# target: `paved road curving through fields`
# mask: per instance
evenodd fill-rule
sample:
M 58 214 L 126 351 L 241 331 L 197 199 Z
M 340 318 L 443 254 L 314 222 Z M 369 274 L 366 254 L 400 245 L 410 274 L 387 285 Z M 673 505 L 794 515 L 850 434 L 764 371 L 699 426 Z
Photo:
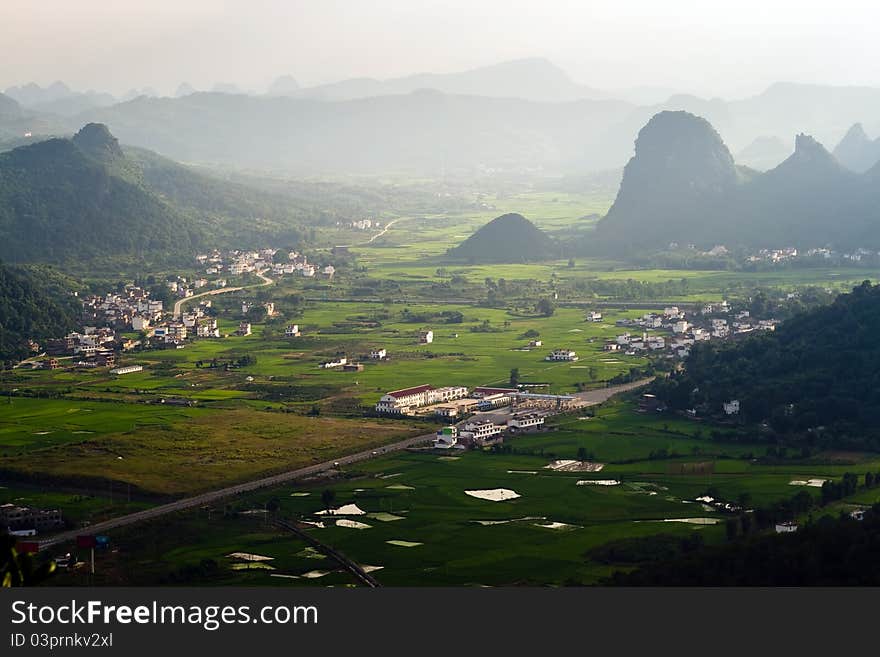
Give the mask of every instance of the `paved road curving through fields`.
M 177 320 L 181 317 L 183 304 L 206 296 L 210 296 L 259 287 L 270 285 L 275 281 L 264 275 L 267 270 L 263 270 L 255 274 L 264 281 L 262 283 L 248 286 L 228 287 L 212 290 L 181 299 L 174 303 L 173 316 Z
M 399 451 L 426 444 L 432 441 L 436 435 L 430 433 L 413 437 L 387 445 L 305 467 L 212 491 L 90 525 L 86 528 L 61 533 L 39 542 L 41 550 L 72 540 L 82 534 L 98 534 L 129 525 L 163 516 L 175 512 L 188 510 L 226 498 L 264 488 L 282 484 L 305 477 L 322 473 L 332 469 L 366 460 L 395 451 Z M 589 405 L 600 404 L 616 394 L 632 390 L 648 384 L 653 379 L 649 378 L 626 384 L 575 394 L 574 396 L 584 401 Z

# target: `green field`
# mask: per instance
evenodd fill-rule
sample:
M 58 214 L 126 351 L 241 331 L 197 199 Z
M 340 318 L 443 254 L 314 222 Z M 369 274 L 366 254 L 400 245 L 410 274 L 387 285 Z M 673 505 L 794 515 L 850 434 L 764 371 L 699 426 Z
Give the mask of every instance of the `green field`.
M 850 463 L 831 465 L 835 455 L 820 455 L 808 462 L 794 461 L 780 465 L 759 465 L 750 458 L 761 446 L 700 438 L 698 423 L 633 412 L 626 402 L 612 402 L 600 408 L 595 419 L 578 420 L 576 416 L 560 416 L 559 430 L 511 439 L 512 453 L 408 453 L 392 455 L 367 462 L 333 480 L 314 485 L 290 485 L 235 500 L 230 508 L 176 515 L 150 525 L 118 532 L 119 554 L 105 557 L 112 573 L 137 568 L 126 576 L 146 583 L 209 558 L 219 564 L 216 573 L 196 576 L 194 582 L 260 585 L 323 585 L 351 583 L 348 577 L 305 548 L 305 544 L 266 525 L 264 510 L 273 507 L 284 517 L 324 522 L 325 527 L 310 529 L 314 536 L 362 564 L 383 567 L 373 573 L 384 585 L 483 585 L 596 583 L 620 566 L 591 560 L 588 550 L 618 539 L 664 534 L 683 537 L 697 532 L 708 542 L 724 541 L 724 513 L 694 500 L 711 490 L 720 500 L 736 502 L 746 492 L 754 506 L 768 505 L 803 490 L 789 483 L 794 480 L 840 476 L 845 471 L 861 472 L 880 468 L 877 455 L 849 455 Z M 328 488 L 335 492 L 334 506 L 354 504 L 367 513 L 346 518 L 370 526 L 362 529 L 339 526 L 316 513 L 324 509 L 320 494 Z M 574 458 L 582 446 L 605 466 L 599 473 L 554 472 L 544 467 L 557 458 Z M 225 557 L 234 551 L 270 556 L 272 569 L 232 569 L 237 560 Z M 464 490 L 511 489 L 521 497 L 497 503 L 468 496 Z M 680 474 L 679 465 L 712 462 L 713 474 Z M 880 491 L 871 491 L 849 501 L 867 504 L 880 498 Z M 577 485 L 578 480 L 619 480 L 614 486 Z M 677 455 L 662 459 L 648 458 L 660 448 Z M 706 518 L 717 524 L 690 524 L 683 519 Z M 323 577 L 312 577 L 314 570 L 332 571 Z M 802 488 L 817 496 L 818 488 Z
M 0 468 L 16 480 L 52 482 L 62 490 L 65 486 L 104 491 L 116 481 L 117 486 L 132 486 L 138 493 L 159 496 L 177 496 L 217 488 L 233 483 L 300 467 L 422 433 L 425 429 L 410 422 L 319 417 L 249 409 L 182 409 L 120 403 L 22 399 L 17 397 L 12 404 L 5 404 L 0 420 L 4 453 L 0 460 Z
M 178 497 L 315 463 L 433 430 L 430 421 L 371 419 L 368 412 L 385 391 L 416 385 L 507 385 L 512 369 L 541 392 L 566 393 L 605 386 L 614 377 L 668 362 L 602 351 L 604 342 L 625 331 L 614 323 L 677 302 L 729 299 L 745 303 L 757 290 L 795 291 L 810 286 L 841 290 L 880 273 L 866 268 L 778 269 L 762 272 L 633 268 L 633 264 L 596 258 L 493 265 L 449 263 L 443 255 L 494 216 L 519 211 L 562 242 L 585 237 L 612 200 L 609 195 L 532 191 L 474 195 L 473 210 L 419 213 L 388 210 L 381 218 L 395 222 L 384 235 L 369 242 L 370 233 L 321 228 L 321 244 L 348 244 L 356 258 L 329 281 L 287 276 L 274 284 L 212 298 L 223 338 L 191 341 L 182 349 L 152 349 L 123 354 L 121 364 L 143 364 L 143 372 L 116 377 L 104 369 L 78 370 L 65 360 L 61 370 L 5 370 L 0 386 L 0 500 L 62 508 L 71 523 L 94 521 Z M 759 459 L 768 448 L 757 433 L 753 440 L 728 427 L 714 427 L 676 417 L 635 413 L 631 400 L 605 403 L 594 416 L 566 415 L 551 420 L 552 431 L 517 437 L 498 453 L 403 453 L 372 460 L 323 483 L 267 491 L 112 533 L 118 552 L 101 554 L 103 584 L 183 582 L 276 585 L 346 585 L 352 582 L 342 573 L 303 577 L 330 567 L 297 540 L 266 525 L 263 512 L 271 506 L 287 517 L 315 522 L 325 487 L 334 490 L 337 505 L 355 503 L 368 513 L 350 519 L 370 526 L 361 530 L 333 524 L 309 530 L 360 563 L 379 567 L 377 578 L 388 585 L 594 584 L 620 566 L 593 560 L 588 551 L 618 539 L 667 534 L 724 541 L 724 514 L 694 500 L 711 489 L 722 500 L 768 505 L 791 497 L 798 489 L 790 481 L 880 470 L 878 455 L 825 453 L 769 464 Z M 274 301 L 281 317 L 254 323 L 252 336 L 235 337 L 243 301 Z M 553 459 L 574 459 L 580 453 L 605 466 L 599 473 L 554 472 L 545 468 Z M 498 488 L 516 490 L 518 498 L 496 503 L 466 495 L 465 490 Z M 343 356 L 365 364 L 361 372 L 321 369 L 319 363 Z M 236 551 L 272 556 L 272 570 L 225 556 Z M 621 303 L 621 308 L 603 306 L 604 322 L 585 322 L 585 308 L 596 302 Z M 557 347 L 578 351 L 578 362 L 550 363 L 543 358 Z M 537 316 L 534 305 L 542 298 L 559 302 L 552 316 Z M 878 499 L 874 491 L 864 491 L 840 504 L 868 504 Z M 286 324 L 299 323 L 303 336 L 289 339 L 282 335 Z M 588 479 L 614 479 L 617 486 L 576 485 Z M 419 330 L 433 329 L 433 344 L 418 344 Z M 385 347 L 389 359 L 371 362 L 368 352 Z M 716 525 L 663 521 L 709 517 Z M 536 332 L 542 347 L 526 348 Z M 621 309 L 623 302 L 635 301 L 641 309 Z M 333 260 L 325 248 L 312 258 Z M 490 303 L 489 292 L 506 289 Z

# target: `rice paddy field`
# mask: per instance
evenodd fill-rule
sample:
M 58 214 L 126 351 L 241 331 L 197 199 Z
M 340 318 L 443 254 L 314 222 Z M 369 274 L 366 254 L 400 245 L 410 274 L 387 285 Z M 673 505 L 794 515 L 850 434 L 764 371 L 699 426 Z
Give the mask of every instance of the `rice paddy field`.
M 217 565 L 209 574 L 196 576 L 195 583 L 283 586 L 352 584 L 350 577 L 300 540 L 267 524 L 273 514 L 297 520 L 317 539 L 341 551 L 357 563 L 376 569 L 371 572 L 384 585 L 417 586 L 446 585 L 469 586 L 594 584 L 625 564 L 606 563 L 591 556 L 591 549 L 622 539 L 664 534 L 682 538 L 698 533 L 707 543 L 724 541 L 724 511 L 697 499 L 711 492 L 717 501 L 734 502 L 747 492 L 752 506 L 766 505 L 804 490 L 818 497 L 819 487 L 802 483 L 880 468 L 877 456 L 849 454 L 844 462 L 826 455 L 779 465 L 759 465 L 752 457 L 762 445 L 705 439 L 693 422 L 637 413 L 620 400 L 601 407 L 593 419 L 559 416 L 558 430 L 512 439 L 509 453 L 433 451 L 401 453 L 366 462 L 336 478 L 313 485 L 294 484 L 231 501 L 228 509 L 183 514 L 118 532 L 117 553 L 104 555 L 108 579 L 120 575 L 148 582 L 210 559 Z M 599 471 L 567 471 L 547 467 L 561 459 L 575 459 L 579 448 L 586 449 L 595 463 L 603 463 Z M 238 552 L 266 557 L 257 568 L 229 555 Z M 327 513 L 321 493 L 332 489 L 334 514 Z M 880 490 L 867 494 L 861 504 L 877 500 Z M 659 449 L 667 450 L 666 459 L 650 458 Z M 709 469 L 691 467 L 709 463 Z

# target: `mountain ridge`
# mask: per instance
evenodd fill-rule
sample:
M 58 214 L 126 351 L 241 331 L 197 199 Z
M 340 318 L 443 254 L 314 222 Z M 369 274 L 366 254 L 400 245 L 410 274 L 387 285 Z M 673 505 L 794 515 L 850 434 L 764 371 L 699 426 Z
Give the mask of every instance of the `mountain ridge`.
M 672 242 L 707 247 L 719 245 L 768 248 L 793 245 L 804 247 L 837 246 L 843 248 L 880 247 L 880 208 L 872 175 L 880 175 L 880 168 L 863 175 L 847 170 L 817 139 L 802 133 L 796 137 L 794 152 L 780 164 L 764 173 L 748 172 L 738 167 L 718 134 L 705 119 L 685 112 L 660 112 L 639 133 L 633 158 L 626 166 L 618 194 L 608 214 L 597 224 L 596 237 L 599 245 L 621 252 L 627 249 L 660 251 Z

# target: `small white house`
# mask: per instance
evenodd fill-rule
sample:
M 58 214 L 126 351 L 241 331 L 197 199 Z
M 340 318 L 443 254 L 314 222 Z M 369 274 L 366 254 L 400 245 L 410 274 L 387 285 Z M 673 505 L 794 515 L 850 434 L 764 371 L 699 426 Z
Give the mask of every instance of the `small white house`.
M 740 404 L 739 400 L 731 400 L 731 401 L 723 403 L 723 410 L 726 415 L 734 415 L 740 413 Z
M 550 353 L 545 359 L 548 361 L 566 361 L 573 362 L 578 360 L 578 357 L 575 351 L 564 349 L 557 349 Z
M 423 331 L 420 331 L 419 336 L 419 344 L 428 344 L 432 343 L 434 338 L 434 334 L 432 330 L 427 330 Z
M 512 429 L 523 430 L 533 429 L 544 425 L 545 420 L 544 416 L 534 413 L 529 413 L 512 416 L 509 420 L 507 426 Z
M 374 360 L 384 360 L 387 356 L 387 352 L 385 348 L 381 348 L 376 350 L 371 350 L 370 354 L 370 358 Z
M 793 522 L 789 521 L 785 522 L 776 523 L 775 530 L 777 534 L 786 533 L 795 533 L 798 529 L 798 525 Z
M 603 318 L 602 313 L 597 311 L 590 311 L 587 315 L 587 321 L 592 322 L 601 322 Z
M 442 428 L 437 431 L 436 436 L 433 442 L 433 447 L 436 449 L 450 449 L 456 446 L 458 439 L 458 429 L 454 426 L 448 426 Z
M 293 324 L 287 326 L 285 330 L 285 337 L 299 337 L 301 334 L 298 324 Z

